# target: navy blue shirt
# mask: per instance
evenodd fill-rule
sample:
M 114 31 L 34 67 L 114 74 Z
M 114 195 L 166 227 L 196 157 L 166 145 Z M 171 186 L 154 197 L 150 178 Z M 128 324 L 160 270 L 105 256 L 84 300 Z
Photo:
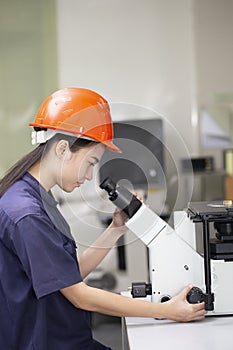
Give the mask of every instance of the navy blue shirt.
M 74 307 L 59 291 L 62 288 L 78 283 L 82 281 L 77 260 L 75 243 L 71 235 L 69 227 L 57 208 L 57 203 L 51 195 L 43 189 L 40 185 L 28 172 L 23 178 L 15 183 L 0 199 L 0 331 L 0 349 L 9 350 L 84 350 L 104 349 L 105 347 L 92 339 L 88 312 Z

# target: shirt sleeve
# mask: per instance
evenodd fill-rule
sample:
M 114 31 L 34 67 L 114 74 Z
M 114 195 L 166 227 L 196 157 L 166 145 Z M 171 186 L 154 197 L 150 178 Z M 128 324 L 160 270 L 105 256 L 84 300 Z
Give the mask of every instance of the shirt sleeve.
M 14 247 L 27 276 L 31 281 L 33 288 L 38 299 L 44 296 L 74 284 L 81 282 L 82 278 L 80 274 L 76 253 L 76 249 L 75 242 L 64 235 L 54 227 L 48 218 L 37 215 L 29 215 L 18 221 L 13 240 Z

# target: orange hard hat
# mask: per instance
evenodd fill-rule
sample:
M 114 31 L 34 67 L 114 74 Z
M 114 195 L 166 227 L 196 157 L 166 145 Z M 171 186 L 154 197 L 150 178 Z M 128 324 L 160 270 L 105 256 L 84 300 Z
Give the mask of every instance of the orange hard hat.
M 65 88 L 55 92 L 44 101 L 40 107 L 35 118 L 34 122 L 29 124 L 35 128 L 54 130 L 58 132 L 71 134 L 77 137 L 82 137 L 94 140 L 103 144 L 108 148 L 116 152 L 122 152 L 112 141 L 113 139 L 113 127 L 109 104 L 102 96 L 95 92 L 84 88 Z

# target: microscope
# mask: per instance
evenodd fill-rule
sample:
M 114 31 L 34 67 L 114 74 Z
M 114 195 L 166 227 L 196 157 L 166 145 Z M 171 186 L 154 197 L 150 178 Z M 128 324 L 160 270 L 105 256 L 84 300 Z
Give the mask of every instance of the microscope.
M 187 301 L 191 303 L 199 303 L 204 301 L 208 316 L 227 315 L 233 315 L 233 206 L 231 201 L 217 202 L 210 203 L 206 202 L 193 202 L 189 203 L 187 210 L 174 212 L 174 229 L 162 219 L 145 204 L 139 200 L 125 188 L 114 183 L 111 179 L 107 178 L 101 183 L 100 188 L 106 190 L 112 202 L 127 214 L 129 218 L 125 225 L 148 247 L 149 261 L 149 273 L 150 279 L 149 283 L 132 283 L 132 297 L 146 297 L 153 302 L 166 302 L 179 293 L 182 289 L 191 284 L 193 287 L 187 296 Z

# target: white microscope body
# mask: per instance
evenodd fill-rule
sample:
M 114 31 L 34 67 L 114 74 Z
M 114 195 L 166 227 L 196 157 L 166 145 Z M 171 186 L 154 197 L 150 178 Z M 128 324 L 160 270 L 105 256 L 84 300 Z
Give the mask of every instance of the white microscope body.
M 149 251 L 149 272 L 152 289 L 151 302 L 160 302 L 168 300 L 179 293 L 185 287 L 190 284 L 199 287 L 204 293 L 206 288 L 205 283 L 204 258 L 197 250 L 196 233 L 196 224 L 190 219 L 185 211 L 174 212 L 174 229 L 170 226 L 149 208 L 144 203 L 140 208 L 126 224 L 129 229 L 139 238 L 145 243 Z M 209 311 L 207 315 L 220 315 L 233 314 L 233 261 L 217 260 L 210 259 L 211 269 L 212 292 L 214 295 L 214 309 Z

